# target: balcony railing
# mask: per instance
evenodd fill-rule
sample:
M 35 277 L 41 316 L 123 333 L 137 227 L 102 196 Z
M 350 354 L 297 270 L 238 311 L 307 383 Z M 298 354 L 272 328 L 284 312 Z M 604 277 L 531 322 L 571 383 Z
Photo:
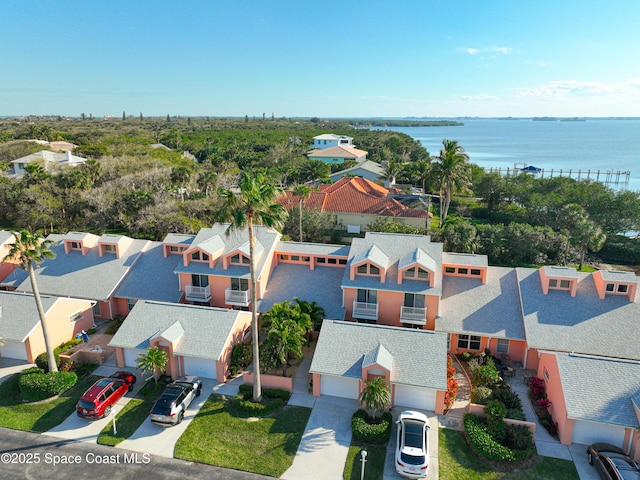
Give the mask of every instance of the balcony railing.
M 249 289 L 245 291 L 241 290 L 225 289 L 225 303 L 231 305 L 244 306 L 248 306 L 250 302 L 250 294 Z
M 352 316 L 355 318 L 367 319 L 371 319 L 378 320 L 378 303 L 368 303 L 353 301 L 353 312 Z
M 410 307 L 402 305 L 401 307 L 400 318 L 401 323 L 406 323 L 418 325 L 426 325 L 426 308 Z
M 202 302 L 206 302 L 210 300 L 211 296 L 210 290 L 210 286 L 201 287 L 197 286 L 187 285 L 186 288 L 186 301 Z

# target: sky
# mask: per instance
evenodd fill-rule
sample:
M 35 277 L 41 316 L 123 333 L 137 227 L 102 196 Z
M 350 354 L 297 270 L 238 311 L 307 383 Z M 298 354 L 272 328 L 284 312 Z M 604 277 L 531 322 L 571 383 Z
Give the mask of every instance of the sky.
M 100 0 L 1 0 L 0 5 L 0 116 L 37 115 L 111 115 L 180 116 L 319 117 L 417 117 L 640 116 L 640 0 L 500 0 L 385 0 L 326 0 L 322 2 L 303 0 Z

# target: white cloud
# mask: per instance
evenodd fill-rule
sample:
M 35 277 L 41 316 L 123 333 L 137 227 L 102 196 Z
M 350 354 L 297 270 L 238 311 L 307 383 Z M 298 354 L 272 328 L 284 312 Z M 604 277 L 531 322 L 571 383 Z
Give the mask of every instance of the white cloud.
M 566 80 L 550 82 L 550 83 L 533 87 L 516 88 L 514 98 L 534 98 L 542 100 L 550 100 L 567 99 L 577 97 L 592 97 L 615 96 L 625 95 L 633 97 L 640 96 L 640 78 L 633 78 L 621 82 L 609 83 L 590 81 Z
M 499 98 L 497 97 L 492 95 L 486 94 L 482 93 L 484 94 L 472 95 L 468 95 L 460 96 L 460 99 L 464 101 L 491 101 L 496 100 Z
M 498 54 L 507 55 L 513 52 L 513 49 L 510 47 L 488 46 L 490 47 L 475 48 L 469 47 L 471 48 L 465 48 L 461 50 L 469 55 L 490 54 Z

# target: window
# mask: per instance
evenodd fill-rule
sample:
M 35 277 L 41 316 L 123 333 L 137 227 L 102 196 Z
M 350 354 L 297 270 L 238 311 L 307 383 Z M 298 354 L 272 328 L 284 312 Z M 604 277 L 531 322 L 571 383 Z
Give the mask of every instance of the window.
M 316 263 L 321 264 L 325 264 L 326 262 L 326 258 L 322 257 L 317 257 L 316 259 Z
M 191 259 L 194 260 L 200 260 L 201 258 L 200 252 L 198 251 L 191 253 Z
M 497 352 L 500 353 L 508 353 L 509 347 L 509 340 L 507 339 L 498 339 L 497 342 Z
M 302 261 L 308 263 L 310 262 L 310 257 L 308 256 L 302 256 Z
M 76 322 L 81 319 L 83 318 L 82 311 L 79 311 L 69 316 L 70 320 L 71 323 Z
M 458 348 L 461 349 L 476 350 L 480 350 L 481 337 L 473 335 L 464 335 L 462 334 L 458 336 Z
M 285 260 L 289 260 L 289 256 L 287 255 L 281 254 L 280 256 L 280 260 L 287 261 Z
M 300 261 L 300 256 L 298 255 L 292 255 L 291 258 L 292 261 Z
M 357 273 L 360 274 L 366 274 L 378 276 L 380 275 L 380 268 L 374 265 L 367 263 L 360 265 L 357 268 Z
M 560 280 L 560 288 L 569 288 L 570 286 L 570 281 L 568 280 Z
M 377 267 L 373 265 L 369 265 L 369 273 L 372 275 L 379 275 L 380 273 L 380 269 Z
M 417 267 L 413 267 L 404 271 L 404 277 L 412 279 L 416 278 L 421 279 L 428 279 L 429 277 L 429 272 L 421 268 Z
M 627 293 L 628 289 L 628 285 L 624 284 L 619 284 L 618 287 L 617 291 L 620 293 Z
M 404 306 L 407 307 L 421 308 L 425 308 L 425 295 L 420 294 L 404 293 Z
M 377 290 L 373 290 L 357 289 L 357 302 L 362 303 L 377 304 Z
M 335 264 L 333 265 L 337 264 L 337 259 L 335 258 L 328 258 L 327 261 L 328 264 Z
M 94 316 L 100 317 L 101 315 L 101 309 L 100 304 L 101 303 L 97 302 L 93 305 L 92 309 L 94 314 Z
M 480 276 L 481 274 L 481 270 L 479 269 L 471 269 L 470 272 L 472 276 Z
M 451 349 L 451 333 L 447 333 L 447 351 L 449 352 Z
M 247 291 L 249 290 L 248 283 L 248 279 L 240 278 L 231 278 L 231 290 L 238 291 Z
M 205 261 L 209 261 L 210 257 L 208 254 L 203 253 L 202 256 L 202 260 Z
M 458 268 L 458 274 L 463 275 L 467 275 L 468 273 L 468 268 Z
M 77 249 L 77 250 L 81 249 L 81 244 L 82 243 L 73 241 L 71 242 L 70 243 L 71 249 Z
M 339 259 L 339 265 L 345 265 L 347 264 L 347 260 L 345 259 Z
M 558 283 L 557 279 L 549 279 L 549 287 L 555 288 L 556 286 L 557 288 Z
M 453 267 L 445 267 L 445 273 L 455 273 L 455 268 Z
M 116 247 L 115 245 L 105 244 L 104 247 L 104 252 L 107 253 L 116 253 Z
M 546 381 L 549 381 L 549 376 L 550 378 L 548 370 L 545 367 L 544 370 L 543 374 Z
M 175 246 L 170 246 L 169 249 L 170 252 L 180 252 L 179 247 Z
M 614 284 L 610 283 L 606 285 L 606 291 L 609 292 L 614 292 L 615 286 Z
M 135 305 L 136 303 L 136 299 L 128 298 L 127 301 L 127 306 L 129 311 L 131 311 Z
M 357 273 L 360 274 L 367 274 L 368 272 L 368 265 L 366 264 L 362 264 L 364 265 L 359 265 L 357 268 Z
M 193 274 L 191 275 L 192 279 L 192 286 L 197 287 L 205 287 L 209 285 L 208 276 L 206 275 L 201 275 Z

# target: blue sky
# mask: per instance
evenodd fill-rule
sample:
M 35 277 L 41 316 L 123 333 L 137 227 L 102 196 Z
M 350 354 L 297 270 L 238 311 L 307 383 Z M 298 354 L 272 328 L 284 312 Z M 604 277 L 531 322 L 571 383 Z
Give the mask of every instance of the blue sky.
M 484 116 L 640 116 L 640 0 L 601 0 L 431 1 L 349 1 L 261 0 L 169 1 L 3 0 L 0 4 L 0 115 L 48 114 L 101 116 L 122 114 L 216 116 L 317 116 L 321 117 L 416 116 L 435 117 Z

